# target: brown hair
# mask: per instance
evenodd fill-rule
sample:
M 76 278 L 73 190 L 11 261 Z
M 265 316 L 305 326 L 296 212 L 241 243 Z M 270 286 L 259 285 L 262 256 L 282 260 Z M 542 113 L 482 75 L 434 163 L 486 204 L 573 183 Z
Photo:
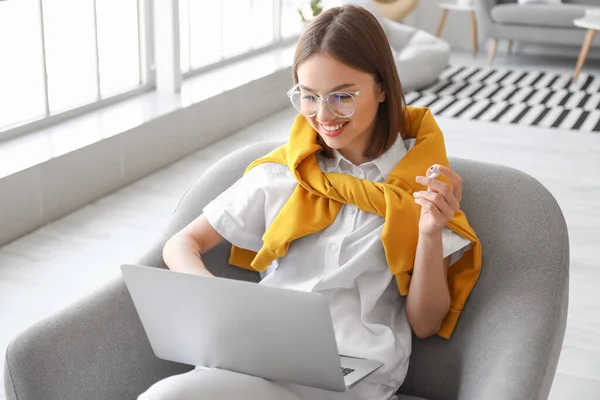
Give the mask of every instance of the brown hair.
M 297 72 L 300 65 L 315 53 L 323 52 L 351 67 L 372 74 L 385 94 L 385 100 L 379 104 L 373 136 L 366 155 L 370 159 L 377 158 L 388 149 L 398 133 L 406 138 L 407 123 L 406 104 L 389 42 L 382 27 L 373 14 L 360 6 L 346 5 L 332 8 L 319 15 L 306 29 L 301 36 L 297 45 L 293 64 L 294 83 L 298 82 Z M 331 149 L 327 147 L 319 136 L 317 140 L 324 149 L 326 155 L 331 156 Z

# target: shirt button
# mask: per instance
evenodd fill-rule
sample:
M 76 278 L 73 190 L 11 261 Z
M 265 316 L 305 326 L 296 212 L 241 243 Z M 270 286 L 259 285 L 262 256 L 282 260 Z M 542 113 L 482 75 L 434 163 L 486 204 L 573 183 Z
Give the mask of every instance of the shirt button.
M 336 244 L 330 244 L 330 246 L 329 246 L 331 251 L 333 252 L 337 251 L 338 247 Z
M 347 205 L 346 208 L 347 206 L 346 210 L 347 214 L 352 215 L 354 215 L 356 211 L 354 206 Z

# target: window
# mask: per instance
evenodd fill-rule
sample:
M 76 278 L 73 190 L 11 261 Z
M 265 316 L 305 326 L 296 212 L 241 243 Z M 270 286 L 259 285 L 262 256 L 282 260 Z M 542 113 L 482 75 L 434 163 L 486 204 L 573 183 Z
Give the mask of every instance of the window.
M 135 87 L 141 84 L 142 75 L 141 71 L 142 65 L 140 54 L 140 27 L 138 23 L 138 17 L 140 10 L 137 0 L 97 0 L 96 6 L 98 25 L 98 47 L 100 92 L 102 97 L 108 97 Z
M 135 89 L 145 84 L 142 80 L 147 63 L 141 59 L 144 35 L 139 22 L 145 8 L 145 0 L 20 0 L 0 2 L 0 118 L 0 131 L 12 125 L 17 125 L 55 115 Z
M 154 22 L 157 30 L 166 29 L 166 36 L 175 38 L 171 48 L 180 48 L 180 70 L 183 74 L 226 60 L 234 60 L 280 44 L 289 43 L 300 33 L 302 26 L 297 9 L 308 4 L 308 0 L 179 0 L 168 5 L 179 6 L 179 19 L 171 20 L 172 16 L 153 14 L 153 0 L 0 0 L 0 140 L 36 129 L 90 111 L 153 87 L 156 71 L 169 75 L 174 65 L 168 60 L 153 60 L 154 47 L 168 42 L 152 43 Z M 179 22 L 179 36 L 169 30 Z
M 262 48 L 276 43 L 280 40 L 299 34 L 301 26 L 297 8 L 298 1 L 280 0 L 180 0 L 180 51 L 181 71 L 186 72 L 196 69 L 254 50 Z
M 296 0 L 282 0 L 281 17 L 281 34 L 282 38 L 286 38 L 300 34 L 302 28 L 300 15 L 299 14 L 298 9 L 301 9 L 302 3 L 309 3 L 305 1 L 304 2 Z
M 45 116 L 45 96 L 43 79 L 41 33 L 37 3 L 32 0 L 0 2 L 0 127 L 23 121 L 39 118 Z

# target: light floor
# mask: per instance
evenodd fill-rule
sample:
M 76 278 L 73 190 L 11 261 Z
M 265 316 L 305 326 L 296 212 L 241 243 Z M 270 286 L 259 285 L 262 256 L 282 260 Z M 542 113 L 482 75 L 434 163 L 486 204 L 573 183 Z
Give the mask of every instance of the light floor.
M 81 209 L 76 212 L 0 249 L 0 350 L 2 354 L 11 337 L 37 320 L 69 304 L 117 276 L 119 264 L 136 261 L 158 234 L 186 188 L 216 160 L 235 149 L 259 140 L 286 139 L 293 116 L 292 110 L 286 110 L 229 137 L 138 182 Z M 534 129 L 478 122 L 462 121 L 440 118 L 439 123 L 445 133 L 449 155 L 504 164 L 523 170 L 541 181 L 556 197 L 564 212 L 570 232 L 571 254 L 570 306 L 566 335 L 551 398 L 587 400 L 600 399 L 600 264 L 598 257 L 600 246 L 600 135 L 542 129 Z M 520 64 L 543 66 L 547 64 L 524 59 L 509 61 L 499 58 L 498 65 Z M 482 64 L 482 56 L 475 60 L 468 56 L 457 56 L 456 62 Z M 5 397 L 0 389 L 0 400 Z

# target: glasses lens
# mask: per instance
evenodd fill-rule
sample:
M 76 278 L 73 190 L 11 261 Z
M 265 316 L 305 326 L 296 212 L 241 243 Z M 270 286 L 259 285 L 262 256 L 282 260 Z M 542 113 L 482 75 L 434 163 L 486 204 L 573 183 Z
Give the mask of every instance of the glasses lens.
M 294 92 L 290 97 L 292 103 L 295 109 L 300 113 L 304 115 L 311 116 L 317 113 L 318 109 L 318 101 L 315 95 L 309 92 L 301 91 L 300 90 Z
M 349 93 L 340 92 L 338 93 L 333 93 L 329 95 L 327 103 L 330 110 L 335 114 L 340 117 L 347 117 L 351 116 L 354 112 L 356 108 L 356 102 L 354 97 Z

